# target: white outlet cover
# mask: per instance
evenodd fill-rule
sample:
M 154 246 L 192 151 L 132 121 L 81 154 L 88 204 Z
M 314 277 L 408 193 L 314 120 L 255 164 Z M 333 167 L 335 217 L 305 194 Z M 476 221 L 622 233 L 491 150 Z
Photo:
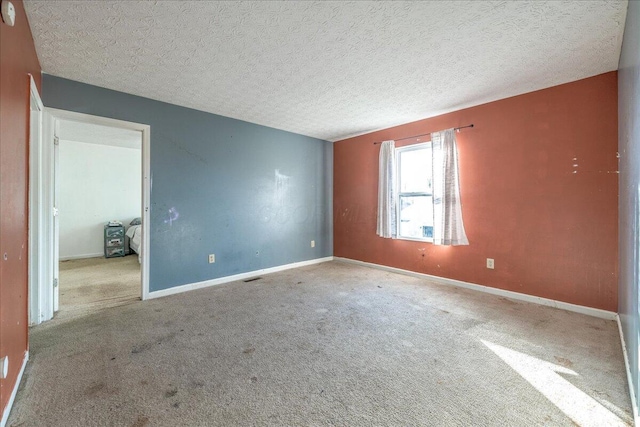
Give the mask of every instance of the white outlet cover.
M 210 254 L 209 257 L 209 263 L 215 263 L 215 254 Z
M 311 243 L 310 244 L 313 249 L 315 246 L 315 240 L 311 240 Z
M 14 5 L 8 0 L 3 0 L 0 6 L 0 10 L 3 20 L 6 24 L 10 26 L 14 26 L 16 14 Z
M 7 378 L 8 374 L 8 356 L 6 356 L 1 359 L 0 358 L 1 372 L 0 371 L 2 379 Z
M 490 269 L 494 269 L 494 259 L 488 258 L 487 257 L 486 264 L 487 268 Z

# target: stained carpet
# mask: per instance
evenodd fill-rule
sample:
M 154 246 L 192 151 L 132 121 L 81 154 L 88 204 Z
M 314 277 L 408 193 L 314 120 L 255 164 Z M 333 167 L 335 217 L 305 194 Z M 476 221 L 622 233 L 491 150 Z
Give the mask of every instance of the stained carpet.
M 59 311 L 55 314 L 60 320 L 83 316 L 102 309 L 130 303 L 140 299 L 141 290 L 140 266 L 137 255 L 105 259 L 104 257 L 62 261 L 60 265 L 59 283 L 60 289 Z
M 433 284 L 425 280 L 337 262 L 332 262 L 268 275 L 248 283 L 236 282 L 173 296 L 105 309 L 62 322 L 55 320 L 32 329 L 30 339 L 31 357 L 8 424 L 14 426 L 345 426 L 441 426 L 446 425 L 511 426 L 629 425 L 632 421 L 621 347 L 615 322 L 462 289 Z

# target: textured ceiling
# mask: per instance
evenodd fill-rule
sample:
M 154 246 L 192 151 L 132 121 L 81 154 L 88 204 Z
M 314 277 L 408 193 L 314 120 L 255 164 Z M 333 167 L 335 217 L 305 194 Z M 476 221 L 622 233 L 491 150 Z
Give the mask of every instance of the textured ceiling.
M 141 132 L 132 130 L 111 127 L 65 120 L 61 120 L 57 134 L 60 140 L 64 140 L 105 145 L 127 148 L 141 149 L 142 137 Z
M 74 2 L 26 0 L 25 4 L 43 71 L 53 75 L 328 140 L 335 140 L 603 73 L 617 68 L 628 1 L 538 1 L 329 2 L 79 1 Z

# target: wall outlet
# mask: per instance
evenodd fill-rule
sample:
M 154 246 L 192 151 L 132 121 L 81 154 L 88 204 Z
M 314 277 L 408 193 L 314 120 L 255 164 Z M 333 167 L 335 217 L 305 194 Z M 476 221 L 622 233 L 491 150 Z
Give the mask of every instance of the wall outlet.
M 490 258 L 487 258 L 486 263 L 486 267 L 489 269 L 494 269 L 494 259 Z
M 215 254 L 209 254 L 208 258 L 208 262 L 211 263 L 215 263 Z
M 0 359 L 0 378 L 3 379 L 7 378 L 8 374 L 8 356 L 6 356 Z
M 311 248 L 314 248 L 315 246 L 315 240 L 311 240 L 310 244 Z

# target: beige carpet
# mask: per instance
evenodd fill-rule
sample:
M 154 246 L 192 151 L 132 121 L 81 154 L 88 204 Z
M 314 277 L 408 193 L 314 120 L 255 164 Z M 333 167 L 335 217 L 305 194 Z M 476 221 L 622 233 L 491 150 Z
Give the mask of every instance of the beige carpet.
M 59 310 L 56 314 L 56 318 L 61 320 L 83 316 L 102 309 L 130 303 L 140 299 L 141 287 L 140 266 L 138 262 L 138 256 L 130 256 L 106 259 L 102 257 L 75 260 L 61 261 L 60 266 L 59 282 L 60 290 Z
M 632 421 L 621 348 L 615 322 L 460 289 L 432 284 L 416 278 L 335 262 L 268 275 L 250 283 L 236 282 L 164 298 L 124 305 L 63 322 L 55 320 L 31 330 L 31 357 L 8 424 L 14 426 L 364 426 L 473 425 L 477 426 L 624 425 Z

